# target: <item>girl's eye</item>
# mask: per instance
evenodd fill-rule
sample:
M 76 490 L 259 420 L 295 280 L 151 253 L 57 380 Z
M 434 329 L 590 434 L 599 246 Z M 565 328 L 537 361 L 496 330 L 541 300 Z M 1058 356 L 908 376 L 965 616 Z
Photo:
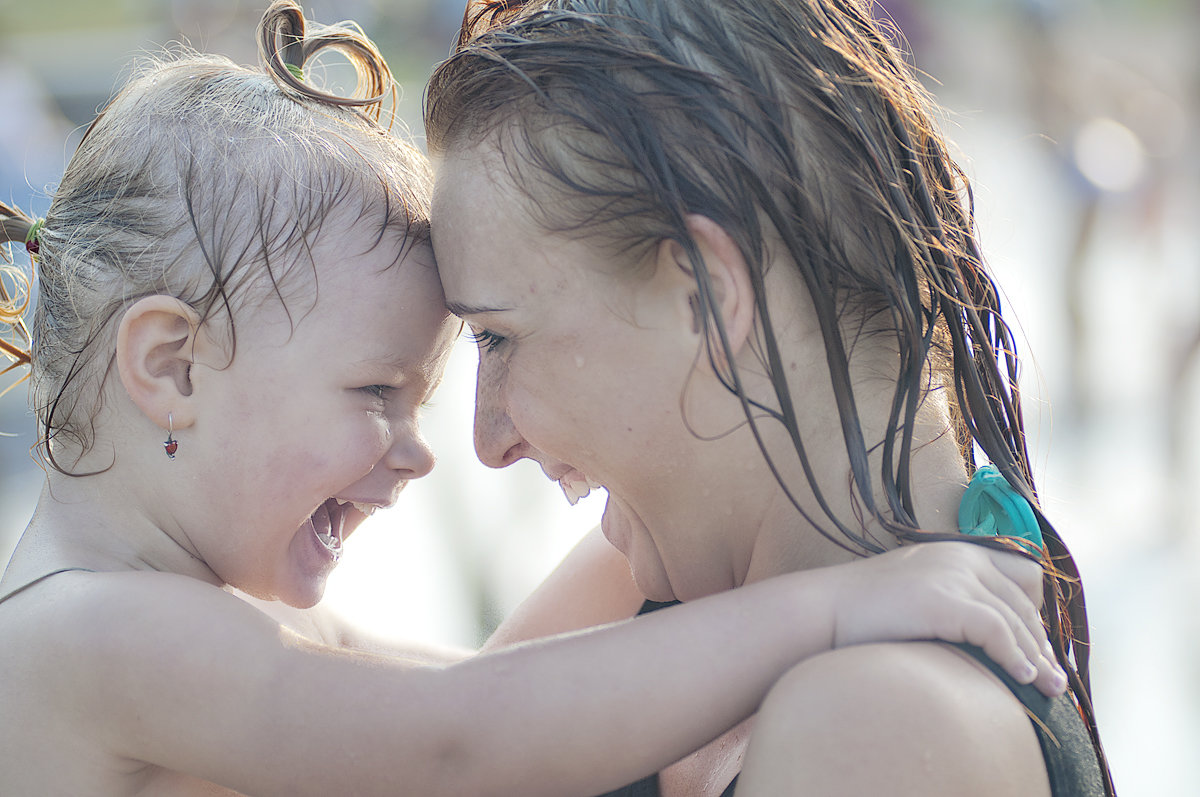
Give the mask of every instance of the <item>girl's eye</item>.
M 386 400 L 393 388 L 385 385 L 369 385 L 359 389 L 375 398 L 382 400 Z
M 483 350 L 487 352 L 492 352 L 508 339 L 502 336 L 484 329 L 478 330 L 473 330 L 468 333 L 469 338 L 479 346 Z

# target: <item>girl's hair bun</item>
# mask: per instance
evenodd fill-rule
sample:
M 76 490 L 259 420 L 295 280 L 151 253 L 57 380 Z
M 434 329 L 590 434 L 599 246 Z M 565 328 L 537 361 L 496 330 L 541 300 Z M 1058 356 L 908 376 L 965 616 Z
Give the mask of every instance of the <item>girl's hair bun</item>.
M 30 304 L 30 281 L 20 269 L 7 262 L 0 262 L 0 397 L 28 378 L 28 371 L 14 381 L 9 382 L 12 375 L 31 363 L 30 336 L 24 321 L 24 315 Z M 18 209 L 0 202 L 0 244 L 15 242 L 24 244 L 37 223 Z M 8 256 L 0 246 L 0 256 L 8 262 Z
M 340 106 L 355 108 L 374 121 L 379 121 L 384 100 L 391 95 L 394 104 L 396 89 L 390 70 L 377 47 L 354 22 L 343 22 L 328 26 L 306 22 L 301 7 L 293 0 L 275 0 L 265 13 L 259 25 L 258 38 L 260 60 L 269 75 L 282 90 L 299 99 L 307 99 Z M 316 54 L 325 49 L 338 50 L 354 67 L 358 79 L 354 94 L 348 97 L 321 90 L 305 79 L 304 67 Z

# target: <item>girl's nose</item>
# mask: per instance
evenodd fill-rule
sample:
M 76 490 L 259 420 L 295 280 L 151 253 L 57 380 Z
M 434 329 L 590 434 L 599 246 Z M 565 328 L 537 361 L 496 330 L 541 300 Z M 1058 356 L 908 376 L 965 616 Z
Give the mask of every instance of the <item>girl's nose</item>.
M 385 463 L 391 470 L 396 471 L 402 480 L 407 481 L 423 477 L 431 471 L 435 463 L 434 454 L 414 420 L 405 428 L 394 430 L 393 443 L 385 456 Z

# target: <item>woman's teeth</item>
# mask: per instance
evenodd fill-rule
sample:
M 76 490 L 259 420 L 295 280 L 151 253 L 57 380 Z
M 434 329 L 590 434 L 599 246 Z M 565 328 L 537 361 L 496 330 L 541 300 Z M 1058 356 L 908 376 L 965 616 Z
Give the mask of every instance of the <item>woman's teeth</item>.
M 559 480 L 560 487 L 564 493 L 566 498 L 571 506 L 576 505 L 579 500 L 588 496 L 591 490 L 601 488 L 603 485 L 587 477 L 575 478 L 569 478 L 565 477 Z

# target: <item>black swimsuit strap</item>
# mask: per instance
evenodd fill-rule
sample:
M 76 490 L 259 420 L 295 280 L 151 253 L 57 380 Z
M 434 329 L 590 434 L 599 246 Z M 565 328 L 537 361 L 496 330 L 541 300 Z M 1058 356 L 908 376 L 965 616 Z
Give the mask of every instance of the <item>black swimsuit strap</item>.
M 45 574 L 19 587 L 0 597 L 0 604 L 53 576 L 66 572 L 74 571 L 87 572 L 96 572 L 96 571 L 84 568 L 76 567 L 66 567 Z

